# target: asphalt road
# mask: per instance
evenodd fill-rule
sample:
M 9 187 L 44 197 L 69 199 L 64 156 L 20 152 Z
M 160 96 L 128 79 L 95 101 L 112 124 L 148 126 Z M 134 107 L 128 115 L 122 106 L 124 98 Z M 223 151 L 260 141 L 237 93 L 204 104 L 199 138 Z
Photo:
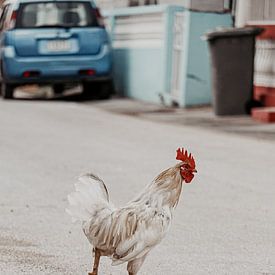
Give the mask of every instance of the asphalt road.
M 94 172 L 104 179 L 109 189 L 112 201 L 119 206 L 126 203 L 162 170 L 175 163 L 175 150 L 180 146 L 185 146 L 193 153 L 197 161 L 198 173 L 192 184 L 184 187 L 181 200 L 175 213 L 173 225 L 168 236 L 148 257 L 140 273 L 141 275 L 228 274 L 232 275 L 275 274 L 275 147 L 274 142 L 216 132 L 204 128 L 180 125 L 172 125 L 104 111 L 92 102 L 90 104 L 56 101 L 4 101 L 0 100 L 0 270 L 0 274 L 86 274 L 91 266 L 91 250 L 78 224 L 72 224 L 70 219 L 64 211 L 67 193 L 71 192 L 76 177 L 85 172 Z M 111 267 L 109 259 L 104 259 L 101 264 L 101 274 L 114 275 L 127 274 L 125 266 Z

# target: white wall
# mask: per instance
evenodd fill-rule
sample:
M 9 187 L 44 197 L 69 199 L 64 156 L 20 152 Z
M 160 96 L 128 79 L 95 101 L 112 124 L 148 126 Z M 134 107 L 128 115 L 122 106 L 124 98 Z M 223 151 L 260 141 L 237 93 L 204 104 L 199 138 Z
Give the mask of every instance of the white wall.
M 227 0 L 159 0 L 157 1 L 161 4 L 174 4 L 181 5 L 189 9 L 201 11 L 206 11 L 221 12 L 229 5 L 229 1 Z
M 137 5 L 146 5 L 158 3 L 159 0 L 97 0 L 97 5 L 102 9 L 110 9 L 127 7 Z M 169 1 L 172 2 L 174 1 Z M 182 1 L 184 0 L 180 0 Z
M 189 9 L 197 10 L 199 11 L 203 11 L 222 12 L 228 8 L 230 0 L 97 0 L 97 4 L 103 9 L 111 9 L 124 7 L 138 5 L 142 6 L 142 5 L 165 4 L 183 6 Z
M 159 48 L 163 47 L 164 35 L 164 26 L 165 22 L 163 13 L 147 13 L 143 14 L 140 14 L 128 16 L 121 16 L 116 18 L 116 26 L 115 30 L 113 34 L 113 47 L 116 48 Z
M 236 26 L 239 27 L 245 26 L 247 24 L 275 24 L 275 0 L 238 0 L 237 2 L 236 19 Z

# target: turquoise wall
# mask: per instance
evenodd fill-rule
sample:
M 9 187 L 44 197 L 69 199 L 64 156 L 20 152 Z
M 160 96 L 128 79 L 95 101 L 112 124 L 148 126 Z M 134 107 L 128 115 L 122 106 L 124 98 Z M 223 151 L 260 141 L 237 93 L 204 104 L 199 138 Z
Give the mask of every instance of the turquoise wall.
M 163 58 L 164 60 L 163 50 L 159 49 L 138 49 L 128 48 L 126 49 L 122 48 L 120 49 L 115 49 L 114 56 L 114 74 L 116 89 L 122 95 L 151 102 L 160 103 L 160 96 L 163 92 L 164 87 L 163 86 L 164 82 L 163 75 Z
M 158 5 L 156 6 L 149 6 L 126 8 L 115 10 L 104 15 L 109 17 L 111 23 L 110 27 L 111 31 L 111 38 L 114 44 L 113 50 L 114 62 L 114 73 L 115 87 L 119 94 L 129 97 L 155 103 L 163 103 L 170 91 L 170 86 L 172 49 L 172 45 L 171 41 L 172 37 L 173 21 L 174 12 L 183 10 L 183 8 L 179 7 L 164 5 Z M 149 47 L 131 46 L 125 47 L 116 45 L 116 30 L 117 18 L 121 18 L 131 16 L 141 16 L 145 14 L 153 15 L 156 14 L 160 17 L 163 17 L 160 28 L 163 30 L 163 40 L 158 47 L 151 46 Z
M 222 26 L 227 27 L 232 25 L 232 19 L 230 14 L 205 13 L 188 11 L 181 7 L 173 6 L 157 6 L 128 8 L 117 10 L 105 15 L 109 17 L 110 21 L 111 39 L 116 42 L 115 34 L 116 30 L 117 18 L 121 18 L 129 16 L 137 16 L 145 14 L 163 14 L 164 20 L 162 21 L 164 34 L 162 45 L 156 48 L 119 46 L 121 44 L 114 45 L 114 78 L 117 91 L 122 95 L 150 102 L 159 103 L 164 103 L 168 105 L 172 102 L 171 97 L 172 60 L 173 56 L 173 31 L 175 12 L 185 12 L 184 18 L 183 51 L 180 74 L 181 83 L 180 93 L 177 99 L 179 105 L 183 107 L 197 105 L 208 104 L 212 102 L 211 71 L 210 60 L 207 42 L 201 39 L 206 32 Z
M 207 104 L 211 103 L 212 99 L 211 64 L 207 41 L 203 40 L 202 38 L 205 33 L 214 29 L 218 26 L 221 27 L 225 27 L 232 26 L 232 19 L 230 14 L 203 13 L 186 11 L 186 18 L 189 31 L 184 38 L 186 42 L 185 48 L 186 48 L 185 54 L 183 60 L 184 71 L 182 79 L 182 88 L 183 86 L 181 105 L 184 106 L 189 106 Z

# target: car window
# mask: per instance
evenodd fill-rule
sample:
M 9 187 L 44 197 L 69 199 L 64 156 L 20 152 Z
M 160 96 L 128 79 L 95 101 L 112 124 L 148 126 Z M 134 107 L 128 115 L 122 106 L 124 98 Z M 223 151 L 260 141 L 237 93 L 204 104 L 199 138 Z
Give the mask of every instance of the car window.
M 91 6 L 89 2 L 64 2 L 58 1 L 60 2 L 45 2 L 27 3 L 20 5 L 18 19 L 16 25 L 17 28 L 23 28 L 46 27 L 78 27 L 93 26 L 97 25 L 96 15 Z
M 5 23 L 7 14 L 8 14 L 9 6 L 11 5 L 6 5 L 3 9 L 0 20 L 0 30 L 1 32 L 4 28 Z

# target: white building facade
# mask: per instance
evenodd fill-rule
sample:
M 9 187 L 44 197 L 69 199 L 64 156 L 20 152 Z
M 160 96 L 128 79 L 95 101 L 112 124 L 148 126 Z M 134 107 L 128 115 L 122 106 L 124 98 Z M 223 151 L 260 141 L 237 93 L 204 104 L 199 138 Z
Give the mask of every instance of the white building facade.
M 152 5 L 165 4 L 182 6 L 189 9 L 201 11 L 223 12 L 231 8 L 234 0 L 197 0 L 97 0 L 97 4 L 99 5 L 101 9 L 107 9 L 107 10 L 126 7 L 137 6 Z
M 264 29 L 264 32 L 257 38 L 256 47 L 255 65 L 254 86 L 254 92 L 256 99 L 260 100 L 266 107 L 275 107 L 275 36 L 275 0 L 239 0 L 237 4 L 236 17 L 236 26 L 240 27 L 247 26 L 258 26 Z

